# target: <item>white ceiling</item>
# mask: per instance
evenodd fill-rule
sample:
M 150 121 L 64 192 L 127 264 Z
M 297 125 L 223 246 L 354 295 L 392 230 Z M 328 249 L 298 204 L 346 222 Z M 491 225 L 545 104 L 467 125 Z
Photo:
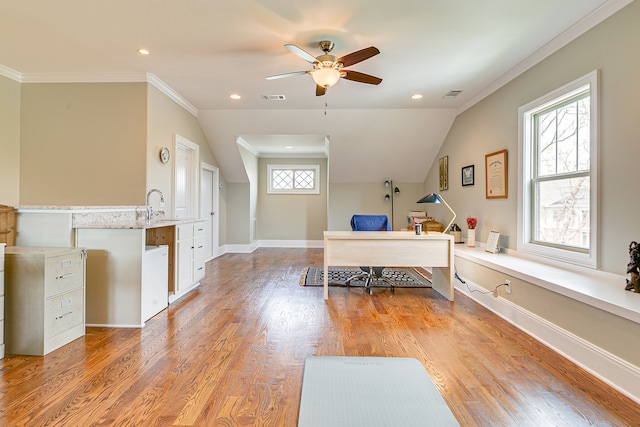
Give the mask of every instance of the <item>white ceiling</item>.
M 326 151 L 324 137 L 328 137 L 332 182 L 375 182 L 390 178 L 398 182 L 423 182 L 456 115 L 632 0 L 409 0 L 383 1 L 361 0 L 186 0 L 182 1 L 132 0 L 89 1 L 83 0 L 0 0 L 0 72 L 24 82 L 59 81 L 138 81 L 149 72 L 170 87 L 194 108 L 226 181 L 232 182 L 247 181 L 235 141 L 240 138 L 265 155 L 274 155 L 281 146 L 305 143 L 301 147 L 282 151 L 306 153 Z M 314 84 L 308 75 L 268 81 L 265 76 L 309 69 L 311 65 L 282 47 L 291 42 L 315 56 L 322 54 L 316 44 L 323 39 L 335 42 L 334 55 L 341 56 L 369 46 L 377 46 L 381 54 L 348 68 L 383 78 L 379 87 L 343 80 L 329 90 L 325 97 L 316 97 Z M 459 98 L 446 100 L 442 98 L 449 90 L 463 90 Z M 285 101 L 263 100 L 262 95 L 285 95 Z M 146 58 L 135 52 L 140 46 L 152 51 Z M 424 95 L 419 101 L 409 99 L 414 92 Z M 233 92 L 243 96 L 239 101 L 228 99 Z

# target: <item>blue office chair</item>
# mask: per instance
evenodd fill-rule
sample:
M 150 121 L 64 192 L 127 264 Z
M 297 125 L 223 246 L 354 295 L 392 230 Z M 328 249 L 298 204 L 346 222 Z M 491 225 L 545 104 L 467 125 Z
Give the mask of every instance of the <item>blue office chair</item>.
M 353 231 L 392 231 L 391 224 L 390 224 L 386 215 L 353 215 L 350 222 Z M 351 280 L 364 279 L 366 289 L 371 296 L 372 292 L 371 283 L 373 279 L 388 281 L 392 290 L 394 287 L 394 282 L 382 275 L 384 267 L 362 266 L 360 267 L 363 272 L 346 279 L 346 285 L 350 285 Z

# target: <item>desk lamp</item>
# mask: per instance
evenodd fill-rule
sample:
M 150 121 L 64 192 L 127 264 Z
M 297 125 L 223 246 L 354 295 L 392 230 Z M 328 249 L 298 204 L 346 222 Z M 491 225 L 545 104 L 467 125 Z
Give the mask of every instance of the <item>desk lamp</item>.
M 449 209 L 453 216 L 450 221 L 444 229 L 445 234 L 449 229 L 456 217 L 456 214 L 443 198 L 439 194 L 431 193 L 417 201 L 416 203 L 441 203 L 445 205 Z

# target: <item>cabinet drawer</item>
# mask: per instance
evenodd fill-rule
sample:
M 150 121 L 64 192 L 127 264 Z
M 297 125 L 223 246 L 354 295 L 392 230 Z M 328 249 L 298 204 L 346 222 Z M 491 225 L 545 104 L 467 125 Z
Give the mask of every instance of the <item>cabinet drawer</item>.
M 177 231 L 177 239 L 180 240 L 188 239 L 193 237 L 194 227 L 191 223 L 186 225 L 180 225 L 176 227 Z
M 205 243 L 206 241 L 205 236 L 196 236 L 198 237 L 194 237 L 194 258 L 203 257 L 205 256 Z
M 204 236 L 205 234 L 205 224 L 203 223 L 198 223 L 193 226 L 194 228 L 194 236 Z
M 81 253 L 71 254 L 48 258 L 46 271 L 47 273 L 46 282 L 45 297 L 47 297 L 78 288 L 83 287 L 84 280 L 83 261 Z
M 45 303 L 45 325 L 44 335 L 45 339 L 59 334 L 67 330 L 84 322 L 84 289 L 79 289 L 74 291 L 55 296 L 47 299 Z
M 205 261 L 204 257 L 199 257 L 193 260 L 193 270 L 194 274 L 193 281 L 195 282 L 199 281 L 205 277 L 206 270 L 205 269 Z

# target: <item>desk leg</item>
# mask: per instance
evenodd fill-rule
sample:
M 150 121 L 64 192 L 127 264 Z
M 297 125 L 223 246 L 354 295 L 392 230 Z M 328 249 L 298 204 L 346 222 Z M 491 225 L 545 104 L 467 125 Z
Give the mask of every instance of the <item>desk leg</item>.
M 323 285 L 324 291 L 324 299 L 328 301 L 329 296 L 328 287 L 328 266 L 327 261 L 325 256 L 324 269 Z
M 439 293 L 449 300 L 454 301 L 453 270 L 451 267 L 433 267 L 432 270 L 432 288 Z

